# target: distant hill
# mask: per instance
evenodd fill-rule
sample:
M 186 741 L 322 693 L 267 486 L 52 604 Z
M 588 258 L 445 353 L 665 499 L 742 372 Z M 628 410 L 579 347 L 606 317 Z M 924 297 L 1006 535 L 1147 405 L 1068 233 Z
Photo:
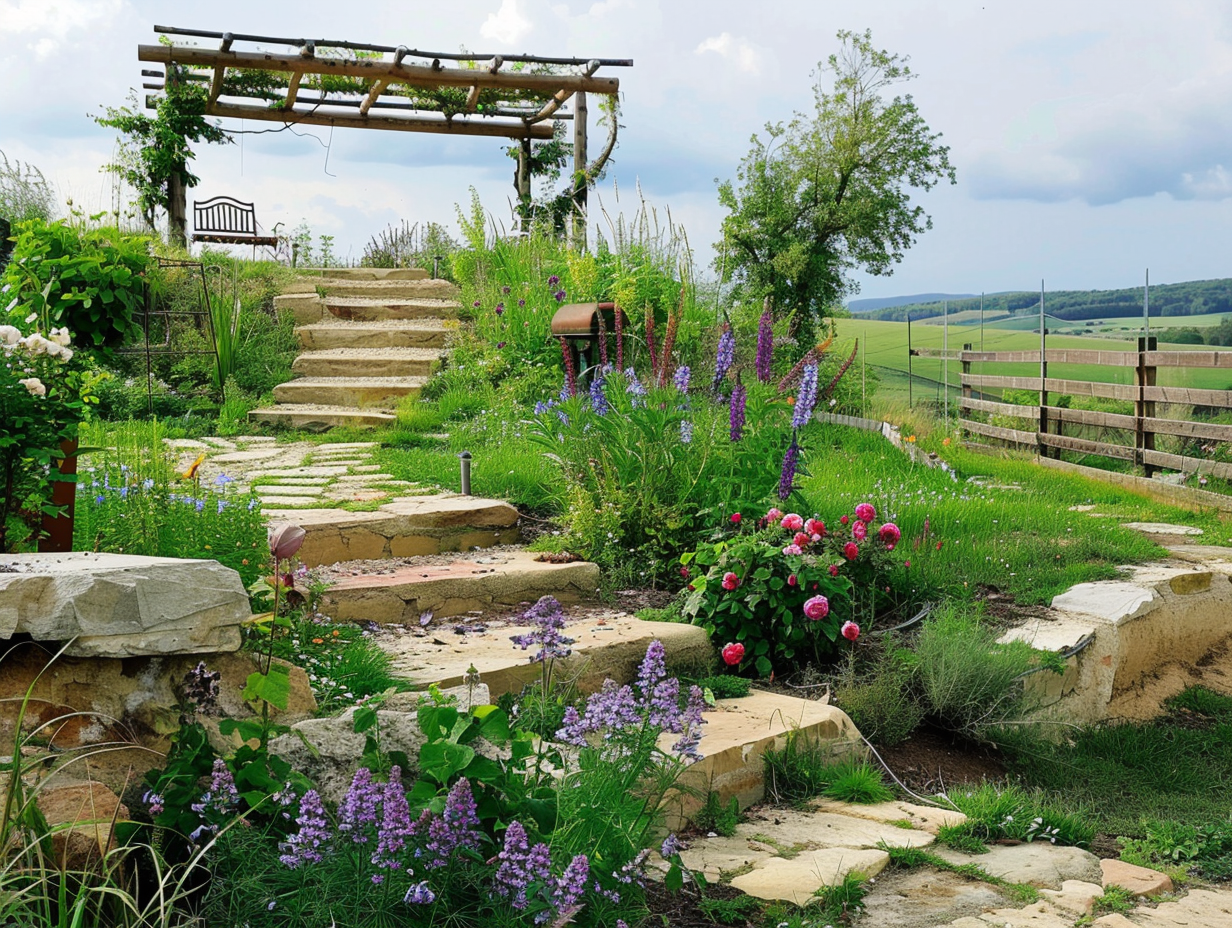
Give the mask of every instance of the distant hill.
M 847 305 L 847 309 L 854 314 L 862 314 L 882 309 L 908 305 L 923 304 L 947 300 L 970 298 L 972 294 L 925 293 L 921 294 L 884 298 L 859 299 L 850 301 Z
M 1143 287 L 1114 290 L 1056 291 L 1045 292 L 1045 310 L 1048 315 L 1067 321 L 1095 319 L 1141 317 L 1143 310 Z M 1172 317 L 1232 312 L 1232 278 L 1152 285 L 1150 292 L 1150 317 Z M 944 309 L 943 301 L 931 298 L 861 312 L 862 317 L 884 321 L 905 321 L 909 317 L 914 321 L 941 315 Z M 1023 291 L 989 294 L 984 297 L 985 315 L 1008 313 L 1013 316 L 1038 315 L 1040 292 Z M 948 296 L 950 314 L 980 309 L 980 298 Z

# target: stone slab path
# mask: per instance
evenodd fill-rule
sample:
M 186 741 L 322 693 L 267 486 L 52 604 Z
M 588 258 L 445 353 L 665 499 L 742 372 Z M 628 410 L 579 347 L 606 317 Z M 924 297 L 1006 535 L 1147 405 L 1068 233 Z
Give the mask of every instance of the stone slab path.
M 274 300 L 277 308 L 295 313 L 299 341 L 304 350 L 292 365 L 297 378 L 274 388 L 275 406 L 251 411 L 252 421 L 320 431 L 341 425 L 372 427 L 392 425 L 396 419 L 392 412 L 405 397 L 418 395 L 444 351 L 447 330 L 456 325 L 458 288 L 446 281 L 426 279 L 426 272 L 407 268 L 396 276 L 373 269 L 327 269 L 313 272 L 308 289 L 298 280 Z

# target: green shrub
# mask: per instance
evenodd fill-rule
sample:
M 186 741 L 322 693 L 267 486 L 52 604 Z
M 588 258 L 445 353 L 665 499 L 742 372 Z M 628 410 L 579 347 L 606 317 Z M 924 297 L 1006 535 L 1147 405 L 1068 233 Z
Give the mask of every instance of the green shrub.
M 696 684 L 704 690 L 708 690 L 716 699 L 742 698 L 748 696 L 752 685 L 748 679 L 732 675 L 715 675 L 699 679 Z
M 997 726 L 1023 718 L 1030 709 L 1024 694 L 1020 677 L 1037 665 L 1040 654 L 1023 642 L 997 643 L 996 633 L 977 616 L 957 606 L 947 606 L 925 621 L 915 646 L 917 679 L 927 707 L 941 725 L 950 730 L 978 738 Z
M 735 835 L 737 827 L 742 819 L 738 798 L 733 796 L 728 803 L 722 802 L 718 793 L 712 791 L 707 794 L 705 803 L 700 810 L 693 815 L 692 823 L 698 830 L 708 833 L 712 832 L 723 837 L 730 837 Z
M 923 719 L 926 712 L 912 692 L 912 670 L 897 656 L 897 652 L 887 650 L 883 652 L 865 674 L 860 676 L 850 673 L 842 675 L 837 682 L 834 691 L 834 703 L 846 712 L 863 736 L 878 746 L 891 746 L 899 743 L 911 735 Z

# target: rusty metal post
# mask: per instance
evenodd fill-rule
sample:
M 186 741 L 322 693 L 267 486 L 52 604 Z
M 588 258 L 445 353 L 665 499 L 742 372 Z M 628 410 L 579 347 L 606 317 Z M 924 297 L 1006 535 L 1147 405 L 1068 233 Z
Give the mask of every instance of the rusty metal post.
M 56 460 L 55 465 L 61 479 L 52 482 L 52 505 L 63 508 L 62 514 L 55 516 L 44 515 L 42 522 L 42 535 L 39 540 L 38 551 L 48 553 L 60 553 L 73 551 L 73 532 L 76 492 L 77 456 L 78 440 L 74 438 L 61 443 L 62 457 Z

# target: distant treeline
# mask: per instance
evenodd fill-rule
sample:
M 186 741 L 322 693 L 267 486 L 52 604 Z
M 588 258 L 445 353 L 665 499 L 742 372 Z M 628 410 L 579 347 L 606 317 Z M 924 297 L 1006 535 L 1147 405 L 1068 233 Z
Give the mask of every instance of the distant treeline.
M 1141 317 L 1143 312 L 1143 287 L 1116 290 L 1045 292 L 1045 309 L 1048 315 L 1071 321 L 1107 318 Z M 1232 311 L 1232 278 L 1157 285 L 1152 285 L 1150 292 L 1150 316 L 1156 317 L 1200 315 Z M 984 307 L 986 312 L 1007 312 L 1019 316 L 1039 313 L 1039 292 L 1011 292 L 985 296 Z M 860 314 L 860 318 L 903 322 L 909 317 L 914 321 L 942 315 L 944 308 L 943 302 L 928 302 L 893 307 Z M 949 313 L 980 309 L 978 298 L 949 300 Z

